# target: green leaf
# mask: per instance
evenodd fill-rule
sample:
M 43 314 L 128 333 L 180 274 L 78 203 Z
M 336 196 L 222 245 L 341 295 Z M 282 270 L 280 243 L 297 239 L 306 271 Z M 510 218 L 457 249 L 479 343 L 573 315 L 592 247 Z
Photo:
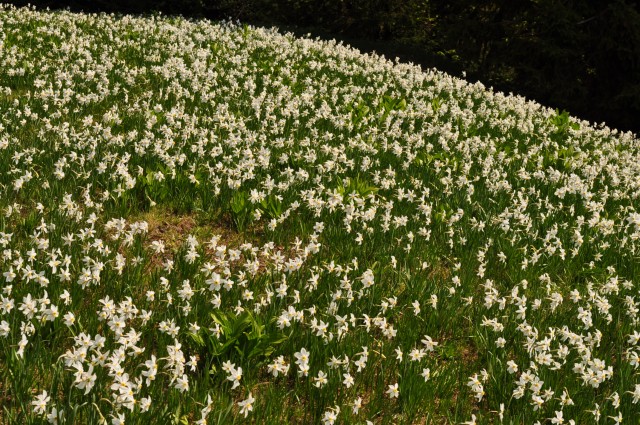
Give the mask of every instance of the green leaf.
M 204 340 L 201 335 L 192 333 L 188 333 L 189 336 L 195 344 L 201 347 L 205 346 L 205 344 Z
M 178 403 L 176 410 L 173 415 L 173 421 L 175 425 L 181 424 L 180 423 L 181 415 L 181 411 L 182 407 L 181 403 Z
M 247 202 L 246 201 L 246 192 L 237 191 L 233 196 L 230 202 L 231 210 L 236 214 L 240 214 L 245 210 Z

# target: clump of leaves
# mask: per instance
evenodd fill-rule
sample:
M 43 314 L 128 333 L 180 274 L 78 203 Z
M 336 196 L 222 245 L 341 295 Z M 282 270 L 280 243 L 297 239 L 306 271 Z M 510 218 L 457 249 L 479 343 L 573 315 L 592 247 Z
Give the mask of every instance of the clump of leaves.
M 357 194 L 362 198 L 366 198 L 371 195 L 374 195 L 378 193 L 379 189 L 378 187 L 363 179 L 359 175 L 354 178 L 348 178 L 343 180 L 338 177 L 337 180 L 338 183 L 337 190 L 343 196 L 345 200 L 348 200 L 350 194 Z
M 286 340 L 288 336 L 278 332 L 265 332 L 266 326 L 259 316 L 255 316 L 250 311 L 245 311 L 237 315 L 217 311 L 210 314 L 214 322 L 219 325 L 220 333 L 219 337 L 208 333 L 189 334 L 192 340 L 199 348 L 201 356 L 210 367 L 215 370 L 216 364 L 221 364 L 226 361 L 234 363 L 242 363 L 246 361 L 251 361 L 255 364 L 260 364 L 274 352 L 276 348 Z
M 248 195 L 246 191 L 236 191 L 233 195 L 229 203 L 230 207 L 230 212 L 234 223 L 238 231 L 244 231 L 250 219 L 251 208 L 250 207 L 250 203 L 248 199 Z
M 271 219 L 276 219 L 280 217 L 283 212 L 283 208 L 282 203 L 275 195 L 270 195 L 264 199 L 260 202 L 261 212 Z
M 379 111 L 381 114 L 379 122 L 384 122 L 392 111 L 396 110 L 400 110 L 402 111 L 406 110 L 407 104 L 406 100 L 402 98 L 400 100 L 390 96 L 386 95 L 383 98 L 379 108 Z
M 561 113 L 557 108 L 555 111 L 555 115 L 549 119 L 549 123 L 555 126 L 557 134 L 563 134 L 567 133 L 569 129 L 577 130 L 581 129 L 580 128 L 579 124 L 571 121 L 569 113 L 564 109 Z

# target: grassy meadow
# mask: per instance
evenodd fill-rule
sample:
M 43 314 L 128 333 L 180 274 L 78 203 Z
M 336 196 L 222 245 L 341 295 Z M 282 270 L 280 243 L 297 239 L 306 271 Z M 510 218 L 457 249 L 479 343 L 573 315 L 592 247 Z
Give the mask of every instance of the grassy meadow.
M 9 424 L 514 424 L 633 424 L 640 415 L 640 300 L 640 142 L 630 133 L 624 133 L 438 72 L 359 52 L 347 46 L 229 22 L 191 21 L 179 18 L 77 14 L 1 6 L 0 11 L 0 423 Z

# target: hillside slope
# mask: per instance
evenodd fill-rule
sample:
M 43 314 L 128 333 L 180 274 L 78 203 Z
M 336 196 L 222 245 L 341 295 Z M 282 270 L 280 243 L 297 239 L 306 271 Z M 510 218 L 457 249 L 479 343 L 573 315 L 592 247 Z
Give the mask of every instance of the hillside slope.
M 628 134 L 597 127 L 521 98 L 494 92 L 441 73 L 366 55 L 336 43 L 297 38 L 269 29 L 177 19 L 42 12 L 6 7 L 0 11 L 0 268 L 0 418 L 7 423 L 232 423 L 463 423 L 571 423 L 631 419 L 640 413 L 638 306 L 640 215 L 640 144 Z

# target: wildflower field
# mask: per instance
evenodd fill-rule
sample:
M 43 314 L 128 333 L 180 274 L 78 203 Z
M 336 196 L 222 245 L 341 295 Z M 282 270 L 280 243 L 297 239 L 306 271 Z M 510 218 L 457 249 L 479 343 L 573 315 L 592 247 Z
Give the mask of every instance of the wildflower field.
M 429 423 L 530 424 L 636 423 L 640 414 L 640 309 L 640 142 L 631 135 L 584 122 L 516 96 L 500 94 L 442 73 L 363 54 L 337 43 L 300 38 L 271 29 L 158 16 L 142 18 L 40 11 L 1 6 L 0 15 L 0 424 L 123 424 L 422 424 Z

